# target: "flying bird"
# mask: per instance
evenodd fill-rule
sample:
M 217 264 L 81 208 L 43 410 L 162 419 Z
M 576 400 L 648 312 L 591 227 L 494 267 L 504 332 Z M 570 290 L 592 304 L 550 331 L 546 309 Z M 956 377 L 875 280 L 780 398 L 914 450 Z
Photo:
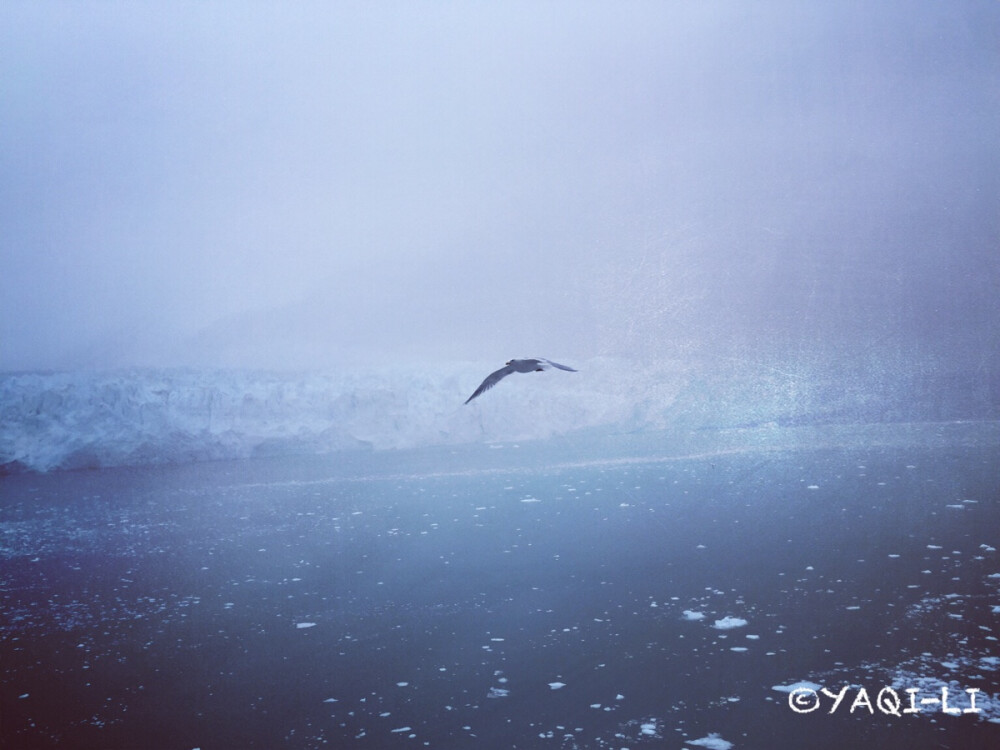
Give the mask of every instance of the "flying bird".
M 513 359 L 507 362 L 505 366 L 490 374 L 464 403 L 467 404 L 481 394 L 494 386 L 506 376 L 516 372 L 522 373 L 541 372 L 551 367 L 570 372 L 577 372 L 576 369 L 542 358 L 534 359 Z

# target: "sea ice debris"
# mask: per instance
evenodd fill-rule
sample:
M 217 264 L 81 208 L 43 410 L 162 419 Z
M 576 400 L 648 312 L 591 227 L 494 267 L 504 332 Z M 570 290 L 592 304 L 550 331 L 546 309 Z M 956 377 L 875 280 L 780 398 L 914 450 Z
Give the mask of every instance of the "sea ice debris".
M 713 628 L 723 630 L 736 628 L 746 626 L 749 622 L 744 619 L 730 616 L 714 621 Z

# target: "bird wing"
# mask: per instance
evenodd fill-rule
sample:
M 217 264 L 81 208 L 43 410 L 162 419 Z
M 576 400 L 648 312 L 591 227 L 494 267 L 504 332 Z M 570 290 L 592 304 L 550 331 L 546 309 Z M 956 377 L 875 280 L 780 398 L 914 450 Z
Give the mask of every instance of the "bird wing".
M 572 372 L 577 372 L 577 370 L 573 368 L 563 365 L 547 359 L 540 359 L 540 361 L 552 366 L 561 370 Z
M 514 367 L 509 365 L 499 369 L 487 376 L 475 391 L 467 400 L 464 404 L 467 404 L 478 396 L 498 383 L 501 379 L 516 371 Z

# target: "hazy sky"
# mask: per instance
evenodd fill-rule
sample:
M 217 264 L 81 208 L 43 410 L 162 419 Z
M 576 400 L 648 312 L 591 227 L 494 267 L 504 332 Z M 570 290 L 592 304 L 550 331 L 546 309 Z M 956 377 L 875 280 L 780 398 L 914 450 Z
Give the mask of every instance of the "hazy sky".
M 751 349 L 830 339 L 962 341 L 968 350 L 997 343 L 1000 237 L 1000 4 L 993 2 L 397 2 L 6 2 L 0 15 L 0 369 L 177 365 L 319 367 L 427 359 L 581 358 L 596 355 L 677 356 L 710 340 Z

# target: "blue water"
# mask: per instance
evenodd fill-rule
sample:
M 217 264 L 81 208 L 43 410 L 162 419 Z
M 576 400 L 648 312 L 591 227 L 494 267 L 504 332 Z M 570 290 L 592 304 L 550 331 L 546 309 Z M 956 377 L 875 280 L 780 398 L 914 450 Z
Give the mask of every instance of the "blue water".
M 5 747 L 133 748 L 500 747 L 604 748 L 774 747 L 995 747 L 1000 740 L 1000 555 L 1000 453 L 995 424 L 695 435 L 592 437 L 519 444 L 16 476 L 0 478 L 2 736 Z M 948 685 L 959 709 L 970 706 L 966 689 L 978 688 L 978 713 L 951 716 L 928 708 L 917 716 L 848 709 L 861 686 L 874 694 L 892 682 L 920 687 L 919 700 Z M 796 713 L 778 687 L 804 680 L 851 693 L 835 712 Z M 725 617 L 746 623 L 724 629 Z

